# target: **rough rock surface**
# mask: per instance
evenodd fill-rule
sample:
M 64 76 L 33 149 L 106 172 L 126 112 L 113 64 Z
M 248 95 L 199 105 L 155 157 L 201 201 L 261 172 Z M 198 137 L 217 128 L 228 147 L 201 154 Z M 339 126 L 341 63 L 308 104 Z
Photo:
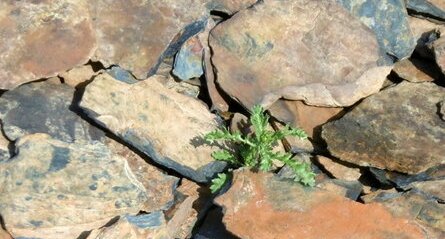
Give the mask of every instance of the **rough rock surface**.
M 444 192 L 445 184 L 445 179 L 439 179 L 441 180 L 427 181 L 415 182 L 408 186 L 409 188 L 413 188 L 422 192 L 438 200 L 443 203 L 445 202 L 445 190 Z
M 348 167 L 333 160 L 329 158 L 319 155 L 316 158 L 317 162 L 323 166 L 325 170 L 326 170 L 334 177 L 339 179 L 351 181 L 356 180 L 358 180 L 361 176 L 360 170 L 358 168 L 354 168 Z
M 323 126 L 322 135 L 328 145 L 328 149 L 332 155 L 342 160 L 363 166 L 368 166 L 411 174 L 419 173 L 432 167 L 445 163 L 445 148 L 437 145 L 445 145 L 445 122 L 439 118 L 437 104 L 442 100 L 445 93 L 445 89 L 432 83 L 414 83 L 405 82 L 385 90 L 366 99 L 339 120 L 328 123 Z
M 204 104 L 191 97 L 180 94 L 163 86 L 153 77 L 141 82 L 130 84 L 116 80 L 106 73 L 96 77 L 94 81 L 87 86 L 79 106 L 85 109 L 89 116 L 121 138 L 141 151 L 158 163 L 174 170 L 189 178 L 201 182 L 206 182 L 225 167 L 225 163 L 212 160 L 211 154 L 216 148 L 205 143 L 201 137 L 207 133 L 217 128 L 219 124 L 215 116 L 210 113 Z
M 364 205 L 344 198 L 326 191 L 314 188 L 306 188 L 298 184 L 281 180 L 272 174 L 256 173 L 245 171 L 235 171 L 232 186 L 229 191 L 216 199 L 217 204 L 221 205 L 225 210 L 223 221 L 229 231 L 242 238 L 350 238 L 351 234 L 358 238 L 423 238 L 424 234 L 421 229 L 411 221 L 393 215 L 382 206 L 378 204 Z
M 197 36 L 193 36 L 184 43 L 184 44 L 176 55 L 174 64 L 173 73 L 177 77 L 182 80 L 188 80 L 192 78 L 200 77 L 203 73 L 203 48 L 202 44 Z
M 0 6 L 0 53 L 0 89 L 10 89 L 29 81 L 50 77 L 79 65 L 86 63 L 93 54 L 96 47 L 95 34 L 91 24 L 86 1 L 63 0 L 59 1 L 11 1 L 1 1 Z
M 311 153 L 317 150 L 309 139 L 302 139 L 295 137 L 290 136 L 292 137 L 285 137 L 282 141 L 283 145 L 285 149 L 293 153 Z M 277 130 L 282 129 L 286 125 L 276 120 L 272 120 L 271 123 L 273 127 Z
M 431 81 L 438 80 L 444 77 L 440 69 L 439 69 L 433 64 L 424 59 L 420 60 L 421 59 L 406 59 L 396 63 L 393 70 L 399 77 L 410 82 L 418 83 Z
M 0 135 L 0 162 L 3 161 L 4 161 L 10 158 L 10 148 L 9 150 L 10 141 L 5 138 L 5 137 L 1 132 Z
M 445 74 L 445 37 L 441 37 L 440 39 L 436 40 L 433 44 L 433 49 L 437 65 L 441 68 L 443 73 Z
M 9 233 L 2 229 L 4 228 L 0 227 L 0 239 L 13 239 L 10 235 Z
M 89 80 L 97 74 L 93 69 L 91 65 L 81 65 L 83 66 L 76 67 L 66 72 L 59 74 L 59 77 L 63 78 L 65 84 L 66 84 L 72 87 L 77 87 L 78 85 L 83 83 Z
M 10 91 L 4 93 L 0 98 L 0 119 L 2 120 L 4 133 L 9 140 L 13 141 L 25 135 L 35 133 L 45 133 L 50 135 L 54 138 L 67 142 L 71 142 L 75 140 L 103 140 L 104 133 L 84 120 L 70 109 L 74 95 L 74 88 L 63 84 L 54 84 L 47 82 L 37 82 L 20 86 Z
M 335 119 L 338 114 L 343 110 L 343 108 L 321 107 L 309 106 L 300 101 L 277 100 L 268 110 L 271 115 L 275 118 L 284 123 L 290 124 L 291 126 L 301 128 L 307 133 L 309 137 L 313 138 L 315 135 L 319 135 L 321 127 L 320 126 L 329 121 Z
M 390 192 L 386 192 L 380 190 L 361 198 L 366 203 L 379 203 L 383 205 L 395 215 L 411 219 L 423 226 L 427 236 L 422 238 L 445 238 L 445 208 L 444 204 L 440 204 L 435 200 L 415 191 L 410 191 L 406 193 Z
M 53 139 L 47 134 L 33 134 L 21 138 L 16 145 L 19 154 L 11 160 L 0 163 L 0 190 L 2 194 L 0 205 L 0 212 L 4 219 L 6 227 L 14 237 L 51 238 L 76 238 L 83 231 L 100 227 L 116 216 L 127 213 L 133 214 L 143 210 L 148 212 L 167 208 L 173 200 L 173 190 L 177 182 L 176 178 L 164 175 L 156 169 L 152 167 L 141 168 L 141 164 L 148 165 L 143 162 L 128 161 L 120 155 L 115 153 L 102 143 L 97 141 L 86 144 L 82 142 L 68 143 Z
M 443 121 L 444 120 L 445 122 L 445 99 L 443 102 L 442 100 L 439 104 L 440 110 L 439 108 L 439 113 Z
M 359 18 L 363 23 L 375 32 L 380 46 L 383 52 L 397 59 L 403 59 L 409 57 L 413 51 L 416 44 L 411 32 L 408 20 L 408 15 L 405 6 L 404 0 L 383 0 L 379 1 L 369 0 L 335 0 L 339 3 L 355 16 Z M 385 60 L 391 63 L 390 59 Z
M 133 216 L 128 214 L 119 218 L 117 222 L 108 227 L 101 228 L 97 230 L 93 230 L 87 239 L 140 239 L 153 238 L 166 239 L 168 238 L 164 230 L 166 226 L 164 215 L 161 211 L 157 211 L 147 214 L 142 214 Z
M 418 14 L 422 16 L 422 17 L 431 18 L 431 19 L 445 21 L 445 2 L 441 0 L 406 0 L 406 7 L 411 10 L 414 11 L 414 14 Z
M 360 99 L 379 91 L 391 67 L 378 66 L 379 47 L 373 32 L 336 3 L 325 1 L 313 1 L 305 0 L 289 1 L 265 0 L 251 8 L 239 12 L 228 20 L 216 26 L 211 32 L 210 43 L 213 53 L 212 61 L 216 69 L 218 82 L 222 89 L 248 109 L 260 103 L 266 108 L 281 97 L 294 100 L 304 100 L 308 105 L 329 106 L 350 106 Z

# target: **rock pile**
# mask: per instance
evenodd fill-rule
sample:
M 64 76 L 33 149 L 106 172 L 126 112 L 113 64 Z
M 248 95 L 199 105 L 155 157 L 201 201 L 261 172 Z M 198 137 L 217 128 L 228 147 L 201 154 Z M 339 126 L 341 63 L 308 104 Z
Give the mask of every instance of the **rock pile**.
M 90 239 L 127 238 L 131 239 L 154 238 L 419 238 L 445 239 L 445 3 L 441 0 L 311 0 L 246 0 L 123 1 L 113 0 L 49 0 L 45 1 L 0 1 L 0 238 L 86 238 Z M 274 152 L 293 152 L 292 159 L 308 161 L 316 175 L 316 187 L 305 187 L 291 180 L 293 171 L 276 161 L 273 166 L 276 173 L 261 173 L 242 168 L 231 172 L 231 181 L 220 193 L 212 194 L 209 189 L 210 181 L 219 173 L 227 170 L 227 163 L 212 159 L 212 152 L 231 145 L 208 144 L 203 137 L 209 132 L 222 127 L 247 134 L 255 134 L 247 116 L 254 105 L 263 106 L 271 118 L 266 128 L 277 131 L 287 124 L 307 131 L 308 139 L 300 140 L 288 137 L 274 146 Z

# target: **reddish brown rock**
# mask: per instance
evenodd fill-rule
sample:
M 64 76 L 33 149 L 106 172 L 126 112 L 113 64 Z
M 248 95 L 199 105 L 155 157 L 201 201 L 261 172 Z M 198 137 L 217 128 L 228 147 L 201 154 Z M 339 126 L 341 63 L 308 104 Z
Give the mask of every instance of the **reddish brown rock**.
M 300 101 L 277 100 L 268 110 L 270 114 L 278 120 L 284 123 L 289 124 L 294 127 L 297 127 L 302 129 L 307 133 L 309 137 L 313 138 L 315 135 L 319 134 L 320 126 L 329 121 L 338 118 L 338 116 L 343 109 L 344 108 L 321 107 L 309 106 Z
M 383 238 L 387 239 L 398 238 L 424 238 L 424 233 L 420 227 L 416 225 L 414 221 L 396 216 L 379 204 L 364 205 L 344 198 L 335 194 L 315 188 L 306 188 L 298 184 L 281 180 L 272 174 L 256 173 L 241 170 L 234 172 L 233 184 L 229 191 L 216 199 L 217 204 L 223 206 L 225 210 L 223 221 L 229 231 L 242 238 L 352 238 Z
M 210 43 L 213 53 L 212 61 L 216 69 L 218 82 L 222 89 L 248 109 L 257 103 L 267 107 L 281 97 L 294 100 L 302 100 L 311 105 L 338 107 L 352 105 L 360 99 L 374 93 L 378 92 L 391 68 L 376 65 L 379 58 L 379 47 L 374 33 L 340 6 L 330 1 L 311 1 L 307 0 L 289 1 L 265 0 L 248 9 L 240 11 L 231 18 L 216 26 L 211 32 Z
M 79 65 L 86 63 L 96 48 L 96 42 L 95 35 L 88 12 L 87 2 L 83 1 L 61 0 L 63 1 L 38 1 L 34 2 L 20 1 L 1 1 L 0 6 L 0 52 L 0 89 L 10 89 L 26 82 L 53 76 Z
M 344 165 L 334 161 L 332 159 L 319 155 L 315 157 L 317 158 L 316 159 L 324 168 L 326 170 L 334 177 L 339 179 L 351 181 L 358 180 L 361 176 L 360 170 L 357 168 L 348 167 Z
M 396 63 L 393 70 L 399 77 L 403 79 L 411 82 L 418 83 L 432 81 L 442 79 L 443 75 L 440 70 L 435 66 L 434 62 L 430 62 L 424 59 L 421 60 L 417 59 L 407 59 Z
M 330 153 L 341 160 L 363 166 L 367 166 L 410 174 L 416 174 L 445 163 L 445 147 L 437 147 L 445 144 L 445 123 L 438 114 L 438 104 L 443 98 L 445 94 L 445 88 L 429 82 L 423 83 L 415 83 L 403 82 L 367 98 L 340 119 L 323 125 L 322 136 L 326 141 Z
M 433 49 L 437 65 L 441 68 L 443 73 L 445 73 L 445 37 L 441 37 L 433 43 Z

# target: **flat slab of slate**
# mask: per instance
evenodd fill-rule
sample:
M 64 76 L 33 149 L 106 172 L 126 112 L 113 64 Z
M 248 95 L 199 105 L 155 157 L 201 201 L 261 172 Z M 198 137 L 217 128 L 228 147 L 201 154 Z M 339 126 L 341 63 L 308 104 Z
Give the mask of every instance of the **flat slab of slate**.
M 390 71 L 390 67 L 379 66 L 379 46 L 374 33 L 337 3 L 329 1 L 296 0 L 292 1 L 264 0 L 250 8 L 240 11 L 231 18 L 217 25 L 211 32 L 209 40 L 213 52 L 212 60 L 217 72 L 216 79 L 221 88 L 246 108 L 251 109 L 253 105 L 258 104 L 268 107 L 281 97 L 293 100 L 302 100 L 307 104 L 312 105 L 334 107 L 349 106 L 368 95 L 378 92 Z
M 0 213 L 4 220 L 7 230 L 16 238 L 77 238 L 82 232 L 103 226 L 114 217 L 125 214 L 135 214 L 142 210 L 147 212 L 166 209 L 170 206 L 174 198 L 173 191 L 178 181 L 175 177 L 165 175 L 154 167 L 147 164 L 140 158 L 122 156 L 122 150 L 99 142 L 84 142 L 67 143 L 52 138 L 46 134 L 33 134 L 21 138 L 16 144 L 18 155 L 10 160 L 0 163 Z
M 432 83 L 414 83 L 404 82 L 367 98 L 340 119 L 326 124 L 322 127 L 322 136 L 325 140 L 332 155 L 342 160 L 363 166 L 368 166 L 411 174 L 415 174 L 445 163 L 445 122 L 439 116 L 439 103 L 445 95 L 445 88 Z
M 103 74 L 96 77 L 94 81 L 87 86 L 80 105 L 92 119 L 107 128 L 115 134 L 144 153 L 158 163 L 174 170 L 187 177 L 199 182 L 205 182 L 212 178 L 214 174 L 223 170 L 226 164 L 222 162 L 217 162 L 212 159 L 211 153 L 218 148 L 205 144 L 202 138 L 205 134 L 219 127 L 216 116 L 210 113 L 204 104 L 195 98 L 184 95 L 167 88 L 157 81 L 156 76 L 147 79 L 133 84 L 129 84 L 118 80 L 107 74 Z
M 98 140 L 103 141 L 105 137 L 104 132 L 90 124 L 75 113 L 70 110 L 75 92 L 74 88 L 64 84 L 55 84 L 48 82 L 37 82 L 20 86 L 3 94 L 0 98 L 0 118 L 3 124 L 3 130 L 6 136 L 9 140 L 13 141 L 27 134 L 40 133 L 45 133 L 50 135 L 54 138 L 67 142 L 71 142 L 75 140 Z

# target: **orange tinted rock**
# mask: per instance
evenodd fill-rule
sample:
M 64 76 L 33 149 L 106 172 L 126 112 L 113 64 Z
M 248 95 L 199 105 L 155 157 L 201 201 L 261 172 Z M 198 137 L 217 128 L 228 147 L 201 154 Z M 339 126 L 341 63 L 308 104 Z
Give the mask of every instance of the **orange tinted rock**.
M 2 229 L 2 227 L 0 227 L 0 239 L 13 239 L 9 233 Z
M 84 82 L 91 79 L 92 77 L 96 75 L 91 65 L 84 65 L 72 69 L 66 72 L 59 74 L 60 77 L 64 79 L 64 83 L 72 87 L 75 87 Z
M 411 82 L 419 83 L 424 82 L 432 81 L 441 79 L 443 76 L 441 72 L 433 62 L 429 62 L 423 58 L 422 60 L 416 59 L 407 59 L 396 63 L 393 70 L 399 77 Z
M 226 208 L 223 221 L 229 231 L 242 238 L 360 238 L 383 238 L 387 239 L 398 238 L 424 238 L 424 233 L 414 222 L 405 218 L 396 217 L 381 205 L 377 204 L 364 205 L 344 198 L 335 194 L 314 188 L 307 188 L 292 182 L 280 180 L 272 174 L 254 173 L 244 170 L 234 171 L 233 184 L 229 191 L 216 199 L 216 203 Z
M 361 174 L 359 169 L 357 168 L 348 167 L 344 165 L 334 161 L 332 159 L 319 155 L 317 156 L 316 157 L 317 161 L 333 176 L 336 178 L 350 181 L 357 180 L 360 178 Z
M 87 6 L 85 1 L 61 0 L 63 1 L 41 1 L 34 3 L 22 1 L 2 1 L 0 15 L 0 53 L 0 88 L 9 89 L 29 81 L 54 76 L 73 67 L 86 63 L 96 48 L 96 39 L 89 15 Z

